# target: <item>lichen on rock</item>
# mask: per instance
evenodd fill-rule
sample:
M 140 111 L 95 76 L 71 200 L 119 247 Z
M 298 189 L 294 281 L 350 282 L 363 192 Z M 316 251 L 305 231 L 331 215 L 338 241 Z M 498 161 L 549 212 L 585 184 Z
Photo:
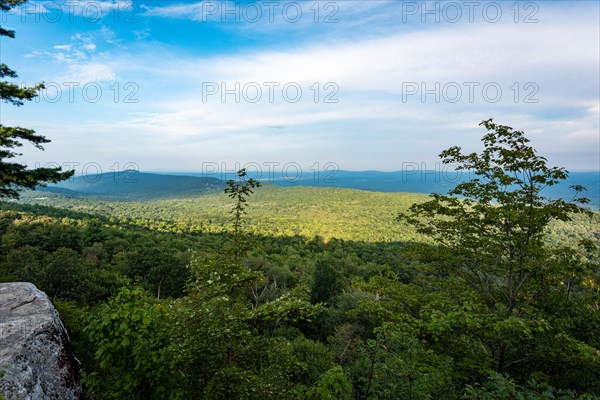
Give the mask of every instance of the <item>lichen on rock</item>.
M 79 363 L 71 351 L 71 345 L 68 334 L 57 312 L 47 295 L 30 283 L 18 282 L 16 283 L 0 283 L 0 394 L 7 400 L 23 400 L 56 399 L 67 400 L 83 398 L 81 385 L 79 381 Z

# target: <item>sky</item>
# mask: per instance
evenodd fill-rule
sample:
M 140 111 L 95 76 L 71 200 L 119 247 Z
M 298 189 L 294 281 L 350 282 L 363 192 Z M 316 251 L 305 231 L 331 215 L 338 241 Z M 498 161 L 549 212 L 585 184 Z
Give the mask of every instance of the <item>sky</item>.
M 16 30 L 16 39 L 1 37 L 0 60 L 19 73 L 16 83 L 31 85 L 43 81 L 47 87 L 40 97 L 22 107 L 0 104 L 1 124 L 31 128 L 50 139 L 43 152 L 24 145 L 22 160 L 30 165 L 61 165 L 79 174 L 131 169 L 146 171 L 226 171 L 246 167 L 280 170 L 292 165 L 307 172 L 320 169 L 401 171 L 406 168 L 440 169 L 438 153 L 455 144 L 470 152 L 480 149 L 484 130 L 478 123 L 487 119 L 525 131 L 535 148 L 553 164 L 576 170 L 600 170 L 600 6 L 598 1 L 447 1 L 259 1 L 55 0 L 28 3 L 1 16 L 2 27 Z

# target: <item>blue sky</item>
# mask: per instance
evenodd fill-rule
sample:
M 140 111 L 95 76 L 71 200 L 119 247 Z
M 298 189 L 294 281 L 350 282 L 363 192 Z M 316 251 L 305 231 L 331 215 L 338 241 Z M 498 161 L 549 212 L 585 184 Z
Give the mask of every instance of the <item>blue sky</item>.
M 43 153 L 25 146 L 23 160 L 31 165 L 52 163 L 74 166 L 79 174 L 88 164 L 106 171 L 133 164 L 143 170 L 200 171 L 208 165 L 228 169 L 249 163 L 277 169 L 293 162 L 305 169 L 332 163 L 346 170 L 400 170 L 408 164 L 435 170 L 439 152 L 456 144 L 468 150 L 478 150 L 483 131 L 477 124 L 487 117 L 527 132 L 533 144 L 550 162 L 574 170 L 600 170 L 600 10 L 598 1 L 531 2 L 307 1 L 264 1 L 258 2 L 194 1 L 176 2 L 156 1 L 62 0 L 33 2 L 2 16 L 2 26 L 16 30 L 17 39 L 1 38 L 1 60 L 19 73 L 18 83 L 46 82 L 48 89 L 41 98 L 20 108 L 1 104 L 1 124 L 31 127 L 52 140 Z

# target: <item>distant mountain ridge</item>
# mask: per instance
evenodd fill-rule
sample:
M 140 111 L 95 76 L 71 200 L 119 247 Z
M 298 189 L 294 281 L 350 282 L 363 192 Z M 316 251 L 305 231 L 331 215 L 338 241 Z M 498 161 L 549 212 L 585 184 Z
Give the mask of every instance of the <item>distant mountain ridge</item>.
M 216 174 L 209 176 L 194 172 L 171 172 L 167 173 L 155 172 L 123 171 L 74 177 L 69 180 L 39 190 L 71 197 L 93 197 L 114 200 L 139 201 L 164 198 L 191 197 L 221 191 L 226 187 L 225 180 L 234 178 L 233 174 L 223 176 Z M 401 171 L 391 172 L 369 171 L 342 171 L 326 172 L 316 175 L 311 171 L 300 176 L 286 177 L 282 172 L 274 172 L 269 176 L 248 170 L 248 176 L 260 180 L 264 183 L 285 187 L 298 186 L 344 188 L 379 192 L 434 193 L 446 193 L 460 183 L 471 179 L 474 175 L 464 171 Z M 585 186 L 588 190 L 581 195 L 591 199 L 590 207 L 595 210 L 600 210 L 600 172 L 572 172 L 567 181 L 553 187 L 545 189 L 542 193 L 545 197 L 570 200 L 574 193 L 569 187 L 576 184 Z
M 196 196 L 223 190 L 226 184 L 216 178 L 157 174 L 135 171 L 126 171 L 78 176 L 57 184 L 37 189 L 39 190 L 74 197 L 96 197 L 114 200 L 146 200 L 160 198 Z
M 378 192 L 400 192 L 428 194 L 432 193 L 445 194 L 459 183 L 467 181 L 474 177 L 473 173 L 468 171 L 436 170 L 426 170 L 408 169 L 404 171 L 383 172 L 379 171 L 346 171 L 342 170 L 332 171 L 321 171 L 318 175 L 311 171 L 306 171 L 298 176 L 295 173 L 288 177 L 284 172 L 272 171 L 268 174 L 264 170 L 262 174 L 248 169 L 248 176 L 258 179 L 263 182 L 285 187 L 296 186 L 329 187 L 354 189 Z M 561 198 L 570 201 L 575 193 L 569 187 L 573 185 L 582 185 L 588 189 L 579 196 L 590 198 L 590 207 L 595 210 L 600 210 L 600 171 L 584 172 L 575 171 L 570 173 L 566 181 L 542 191 L 543 196 L 554 199 Z M 189 172 L 173 173 L 168 174 L 180 176 L 203 176 L 203 173 Z M 230 179 L 232 175 L 224 177 L 217 173 L 209 176 Z

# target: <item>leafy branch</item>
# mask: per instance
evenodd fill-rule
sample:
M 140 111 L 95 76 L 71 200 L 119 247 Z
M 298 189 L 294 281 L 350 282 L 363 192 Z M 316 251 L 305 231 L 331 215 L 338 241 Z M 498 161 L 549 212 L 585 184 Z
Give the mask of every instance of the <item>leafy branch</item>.
M 231 211 L 233 215 L 233 232 L 235 240 L 235 248 L 234 253 L 237 260 L 243 252 L 242 239 L 243 234 L 242 227 L 242 216 L 246 214 L 247 202 L 248 197 L 254 193 L 253 189 L 260 187 L 261 183 L 253 178 L 247 179 L 247 173 L 245 168 L 237 171 L 238 180 L 228 180 L 226 183 L 228 187 L 223 191 L 232 199 L 236 201 Z

